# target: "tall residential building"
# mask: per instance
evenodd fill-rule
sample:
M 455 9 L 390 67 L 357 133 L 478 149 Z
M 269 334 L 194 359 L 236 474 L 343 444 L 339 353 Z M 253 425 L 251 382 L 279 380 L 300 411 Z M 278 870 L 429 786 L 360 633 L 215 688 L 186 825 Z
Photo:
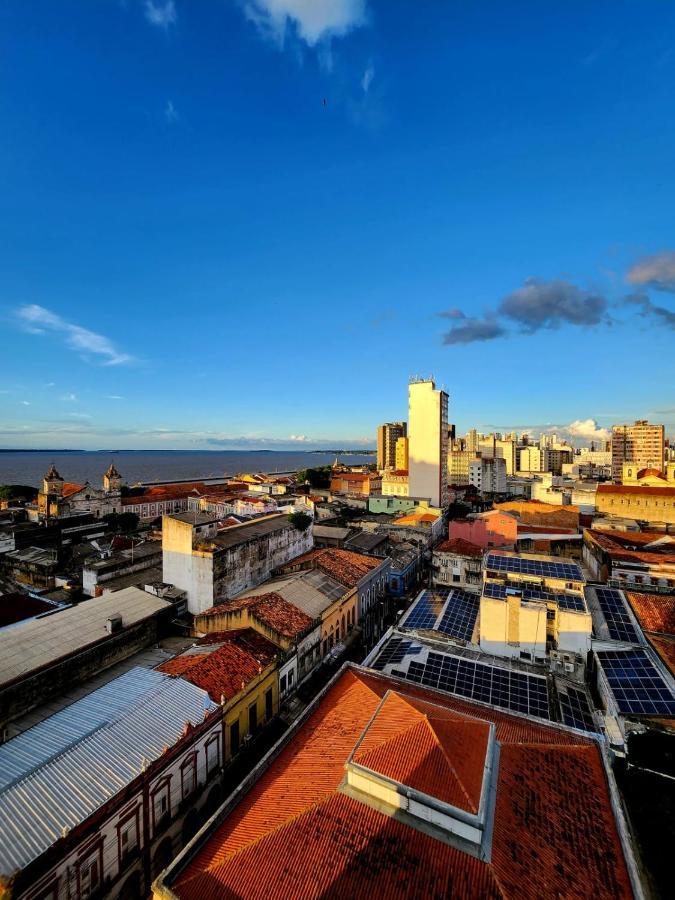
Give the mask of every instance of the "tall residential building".
M 506 493 L 506 461 L 500 457 L 473 459 L 469 464 L 469 483 L 475 486 L 480 493 L 487 494 L 499 494 Z
M 395 422 L 393 423 L 386 423 L 378 427 L 377 436 L 377 468 L 380 470 L 391 468 L 396 468 L 396 444 L 398 439 L 407 435 L 407 427 L 405 422 Z
M 477 458 L 477 453 L 468 450 L 450 449 L 448 453 L 448 483 L 457 486 L 469 485 L 469 467 L 471 462 Z
M 612 459 L 612 477 L 615 482 L 621 482 L 624 463 L 633 463 L 637 469 L 654 468 L 663 472 L 665 455 L 665 430 L 664 425 L 653 425 L 644 420 L 638 420 L 632 425 L 612 425 L 611 449 Z
M 467 433 L 465 437 L 465 449 L 473 452 L 477 452 L 479 448 L 480 437 L 475 429 L 470 429 Z
M 398 471 L 407 471 L 409 462 L 409 443 L 407 437 L 399 437 L 396 442 L 395 455 L 395 469 Z
M 430 498 L 431 506 L 442 507 L 447 503 L 448 395 L 445 391 L 436 390 L 434 380 L 422 380 L 409 383 L 409 496 Z

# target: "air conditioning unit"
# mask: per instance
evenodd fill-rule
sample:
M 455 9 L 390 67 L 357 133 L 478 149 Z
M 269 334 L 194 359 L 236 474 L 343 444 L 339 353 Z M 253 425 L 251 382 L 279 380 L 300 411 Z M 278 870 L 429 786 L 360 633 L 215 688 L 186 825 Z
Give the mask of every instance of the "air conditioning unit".
M 113 634 L 121 631 L 123 623 L 122 620 L 122 616 L 119 614 L 113 614 L 107 618 L 106 623 L 106 630 L 108 634 Z

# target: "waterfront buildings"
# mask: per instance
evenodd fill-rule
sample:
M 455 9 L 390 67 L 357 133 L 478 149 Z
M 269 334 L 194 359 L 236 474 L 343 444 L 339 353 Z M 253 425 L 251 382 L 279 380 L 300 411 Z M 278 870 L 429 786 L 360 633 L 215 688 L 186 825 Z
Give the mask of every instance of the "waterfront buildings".
M 638 420 L 632 425 L 616 425 L 612 427 L 611 443 L 612 477 L 615 482 L 620 482 L 622 477 L 624 463 L 631 463 L 638 469 L 652 468 L 663 472 L 665 457 L 665 429 L 663 424 L 650 424 L 645 420 Z
M 399 439 L 405 439 L 407 432 L 407 426 L 405 422 L 396 422 L 392 423 L 386 423 L 378 427 L 377 434 L 377 469 L 381 471 L 388 469 L 398 468 L 396 461 L 396 455 L 397 443 Z
M 429 497 L 432 506 L 442 507 L 447 504 L 448 403 L 448 396 L 445 391 L 436 389 L 434 380 L 420 380 L 409 383 L 409 414 L 408 418 L 409 458 L 409 495 L 415 497 Z
M 122 478 L 112 462 L 103 477 L 103 484 L 101 489 L 95 487 L 88 482 L 81 484 L 65 482 L 52 463 L 44 477 L 42 487 L 37 496 L 37 516 L 41 519 L 59 518 L 86 513 L 98 518 L 122 511 L 121 488 Z

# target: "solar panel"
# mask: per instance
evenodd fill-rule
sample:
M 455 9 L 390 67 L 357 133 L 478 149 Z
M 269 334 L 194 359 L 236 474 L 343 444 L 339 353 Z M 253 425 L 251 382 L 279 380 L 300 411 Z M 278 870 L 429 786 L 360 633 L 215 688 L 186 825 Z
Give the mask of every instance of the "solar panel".
M 414 605 L 402 624 L 411 629 L 422 629 L 433 630 L 436 622 L 441 614 L 446 600 L 448 596 L 448 592 L 430 591 L 424 591 Z
M 630 650 L 596 651 L 597 658 L 604 672 L 620 713 L 626 714 L 668 716 L 675 717 L 675 697 L 659 672 L 649 658 L 645 650 L 636 648 Z
M 588 731 L 596 731 L 597 727 L 594 721 L 593 714 L 585 691 L 568 685 L 563 688 L 559 686 L 558 697 L 561 713 L 562 722 L 569 726 Z
M 382 650 L 373 664 L 372 668 L 378 670 L 383 670 L 385 666 L 391 663 L 400 663 L 411 648 L 412 641 L 405 641 L 399 638 L 391 638 Z
M 622 595 L 618 590 L 602 587 L 596 587 L 595 592 L 600 608 L 606 621 L 610 637 L 614 640 L 632 643 L 639 643 L 639 636 L 629 616 Z
M 540 600 L 548 602 L 554 602 L 562 609 L 585 612 L 586 608 L 584 601 L 580 596 L 551 591 L 523 582 L 510 581 L 507 583 L 485 582 L 483 589 L 483 595 L 490 598 L 499 599 L 505 599 L 510 588 L 520 590 L 523 600 Z
M 479 596 L 457 589 L 452 589 L 449 595 L 442 616 L 436 630 L 449 636 L 467 641 L 471 640 L 480 604 Z
M 405 678 L 411 681 L 471 699 L 545 719 L 550 719 L 546 678 L 518 671 L 499 668 L 491 665 L 430 651 L 426 663 L 411 660 Z
M 487 555 L 485 564 L 486 570 L 502 572 L 509 572 L 567 580 L 580 581 L 584 580 L 580 567 L 572 562 L 555 562 L 539 559 L 531 559 L 515 556 L 507 556 L 492 553 Z

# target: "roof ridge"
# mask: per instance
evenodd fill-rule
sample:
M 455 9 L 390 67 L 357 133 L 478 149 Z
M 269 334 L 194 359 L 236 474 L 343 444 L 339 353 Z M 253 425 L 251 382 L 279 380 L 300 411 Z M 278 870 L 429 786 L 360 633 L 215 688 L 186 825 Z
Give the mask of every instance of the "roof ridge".
M 438 734 L 431 723 L 430 718 L 425 715 L 424 720 L 426 725 L 431 732 L 441 752 L 452 772 L 470 808 L 474 807 L 475 803 L 469 795 L 458 773 L 456 768 L 452 762 Z

